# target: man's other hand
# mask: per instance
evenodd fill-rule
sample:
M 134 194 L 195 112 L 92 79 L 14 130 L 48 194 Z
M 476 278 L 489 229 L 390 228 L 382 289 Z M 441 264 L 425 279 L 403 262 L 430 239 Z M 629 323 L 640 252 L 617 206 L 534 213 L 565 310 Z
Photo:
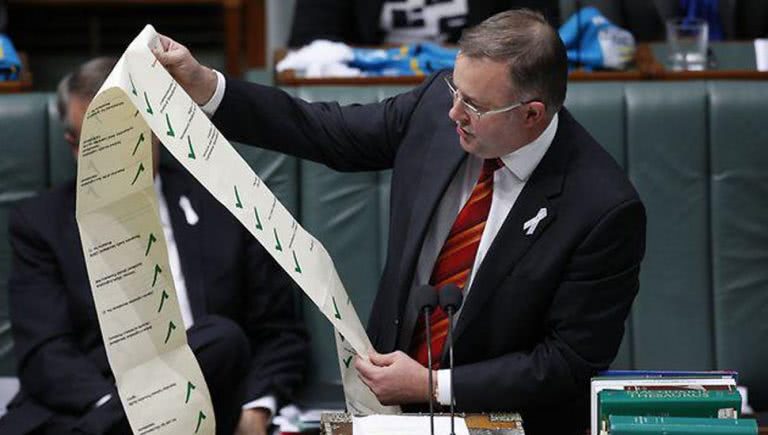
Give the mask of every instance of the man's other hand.
M 203 105 L 209 101 L 215 92 L 217 84 L 217 75 L 213 70 L 200 64 L 186 47 L 166 36 L 158 34 L 162 49 L 152 49 L 154 54 L 158 60 L 198 105 Z
M 254 408 L 252 409 L 246 409 L 242 410 L 238 425 L 234 435 L 265 435 L 268 433 L 268 429 L 270 418 L 270 411 L 263 408 Z
M 383 405 L 396 405 L 414 403 L 426 403 L 430 400 L 428 382 L 428 369 L 423 366 L 401 351 L 397 351 L 389 354 L 381 354 L 373 353 L 369 355 L 370 361 L 358 356 L 355 361 L 355 366 L 361 379 L 371 390 Z M 436 383 L 437 376 L 433 373 L 433 383 Z

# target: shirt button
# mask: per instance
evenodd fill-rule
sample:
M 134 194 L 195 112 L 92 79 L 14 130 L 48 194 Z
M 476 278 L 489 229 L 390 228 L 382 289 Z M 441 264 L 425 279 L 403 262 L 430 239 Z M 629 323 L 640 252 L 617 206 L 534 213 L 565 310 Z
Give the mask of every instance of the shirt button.
M 399 325 L 399 319 L 394 319 L 393 323 L 394 323 L 395 326 Z

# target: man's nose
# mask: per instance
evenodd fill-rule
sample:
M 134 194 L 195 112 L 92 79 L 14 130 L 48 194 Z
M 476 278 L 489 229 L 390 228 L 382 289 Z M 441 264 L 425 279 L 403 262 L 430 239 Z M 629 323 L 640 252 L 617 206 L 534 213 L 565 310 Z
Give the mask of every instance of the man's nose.
M 462 104 L 461 100 L 458 98 L 453 98 L 453 103 L 449 111 L 449 118 L 455 122 L 465 124 L 468 122 L 468 115 Z

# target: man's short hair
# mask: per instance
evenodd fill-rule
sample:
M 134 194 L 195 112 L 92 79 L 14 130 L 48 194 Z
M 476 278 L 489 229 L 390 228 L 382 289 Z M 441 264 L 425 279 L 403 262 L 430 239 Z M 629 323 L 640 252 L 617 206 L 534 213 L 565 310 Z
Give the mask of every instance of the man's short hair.
M 512 86 L 522 101 L 539 100 L 546 105 L 548 113 L 555 114 L 562 106 L 566 92 L 568 71 L 566 50 L 558 33 L 546 20 L 542 14 L 528 9 L 515 9 L 496 14 L 474 27 L 465 30 L 459 42 L 460 54 L 471 58 L 485 58 L 495 61 L 504 62 L 509 65 Z
M 59 83 L 57 89 L 57 109 L 59 117 L 67 131 L 72 128 L 68 124 L 67 113 L 69 100 L 74 96 L 85 99 L 90 100 L 94 97 L 116 64 L 117 59 L 112 57 L 97 57 L 81 65 L 74 71 L 64 77 Z

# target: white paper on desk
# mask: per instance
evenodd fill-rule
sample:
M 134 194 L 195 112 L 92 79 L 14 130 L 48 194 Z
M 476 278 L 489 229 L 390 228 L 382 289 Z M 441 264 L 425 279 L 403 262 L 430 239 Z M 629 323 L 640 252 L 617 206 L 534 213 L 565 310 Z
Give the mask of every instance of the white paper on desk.
M 754 42 L 755 51 L 756 67 L 758 71 L 768 71 L 768 39 L 755 39 Z
M 360 414 L 399 412 L 399 408 L 382 406 L 367 387 L 362 387 L 352 363 L 355 354 L 366 355 L 373 349 L 327 251 L 311 234 L 304 230 L 185 92 L 155 58 L 149 47 L 159 46 L 157 33 L 148 25 L 125 51 L 86 111 L 82 129 L 78 163 L 76 214 L 86 265 L 102 336 L 121 400 L 132 429 L 138 435 L 194 434 L 205 435 L 216 433 L 213 409 L 203 375 L 187 342 L 173 281 L 153 183 L 152 132 L 160 139 L 165 147 L 206 189 L 234 215 L 297 284 L 344 337 L 338 356 L 350 411 Z
M 353 417 L 353 435 L 430 435 L 430 419 L 428 415 L 411 416 L 399 415 L 374 415 L 362 417 Z M 450 434 L 451 417 L 447 416 L 436 416 L 434 419 L 435 435 L 446 435 Z M 464 418 L 456 417 L 454 423 L 455 435 L 470 435 Z

